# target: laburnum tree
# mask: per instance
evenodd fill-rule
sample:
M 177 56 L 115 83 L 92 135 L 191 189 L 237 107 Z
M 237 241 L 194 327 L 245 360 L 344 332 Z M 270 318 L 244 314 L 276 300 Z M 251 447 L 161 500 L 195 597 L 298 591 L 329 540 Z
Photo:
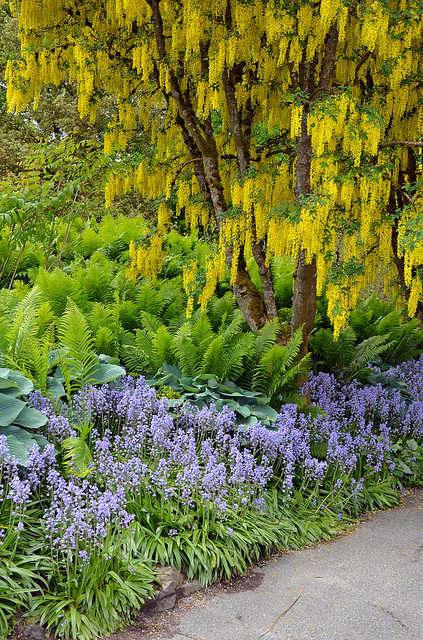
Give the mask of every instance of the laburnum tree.
M 31 100 L 37 101 L 43 86 L 72 80 L 77 84 L 80 116 L 96 117 L 96 110 L 106 95 L 116 97 L 116 112 L 105 133 L 105 152 L 124 150 L 139 121 L 151 134 L 152 150 L 136 168 L 111 175 L 105 194 L 109 202 L 119 193 L 134 189 L 160 201 L 156 233 L 145 242 L 131 248 L 130 277 L 159 273 L 163 257 L 162 239 L 174 215 L 184 214 L 187 226 L 215 229 L 220 248 L 211 251 L 205 265 L 205 283 L 198 300 L 204 308 L 228 265 L 236 299 L 252 329 L 258 329 L 277 316 L 271 266 L 273 256 L 290 255 L 297 261 L 294 277 L 292 329 L 303 326 L 303 354 L 314 322 L 317 296 L 326 284 L 329 313 L 337 333 L 345 326 L 363 283 L 373 279 L 379 264 L 385 263 L 396 271 L 407 298 L 410 316 L 421 310 L 423 249 L 422 198 L 420 179 L 423 124 L 423 2 L 412 0 L 11 0 L 10 7 L 19 17 L 22 58 L 8 62 L 8 99 L 11 110 L 19 111 Z M 185 270 L 185 286 L 189 295 L 194 287 L 196 266 L 190 263 Z M 252 261 L 257 262 L 261 285 L 258 290 L 250 275 Z

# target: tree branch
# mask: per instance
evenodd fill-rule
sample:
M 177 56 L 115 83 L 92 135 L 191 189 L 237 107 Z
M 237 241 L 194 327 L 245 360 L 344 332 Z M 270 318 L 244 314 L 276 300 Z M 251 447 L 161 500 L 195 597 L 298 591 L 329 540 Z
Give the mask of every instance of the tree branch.
M 358 77 L 358 73 L 360 69 L 370 57 L 372 54 L 372 52 L 371 51 L 367 51 L 362 57 L 358 64 L 357 65 L 355 72 L 355 76 L 354 78 L 356 81 Z
M 410 147 L 423 148 L 423 142 L 407 141 L 393 140 L 395 141 L 392 141 L 380 144 L 378 148 L 386 148 L 394 146 L 403 146 Z
M 191 137 L 192 137 L 201 153 L 207 153 L 207 149 L 208 145 L 201 129 L 201 124 L 190 106 L 185 102 L 177 79 L 173 69 L 169 69 L 169 78 L 171 94 L 178 108 L 179 113 L 185 124 Z M 161 61 L 166 57 L 166 46 L 163 29 L 163 24 L 159 4 L 160 0 L 151 0 L 149 3 L 152 10 L 152 17 L 158 53 Z
M 330 81 L 332 77 L 336 61 L 336 52 L 338 44 L 338 27 L 336 21 L 330 28 L 326 40 L 326 48 L 318 85 L 316 89 L 313 93 L 310 99 L 317 99 L 324 91 L 328 90 Z
M 235 91 L 232 80 L 232 70 L 228 72 L 226 65 L 223 74 L 223 85 L 225 93 L 231 129 L 237 153 L 239 170 L 241 175 L 248 171 L 249 165 L 249 152 L 243 131 L 241 117 L 239 112 L 235 95 Z

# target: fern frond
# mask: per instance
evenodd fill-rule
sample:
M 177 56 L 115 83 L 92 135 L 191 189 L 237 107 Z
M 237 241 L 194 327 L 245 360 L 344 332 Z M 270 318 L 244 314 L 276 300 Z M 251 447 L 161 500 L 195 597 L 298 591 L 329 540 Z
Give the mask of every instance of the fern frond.
M 162 366 L 165 361 L 172 365 L 172 347 L 173 339 L 166 327 L 162 324 L 153 336 L 151 347 L 153 355 L 153 361 L 157 371 Z
M 253 338 L 250 352 L 244 362 L 244 370 L 239 381 L 240 385 L 244 388 L 251 390 L 252 388 L 254 374 L 257 364 L 264 355 L 273 347 L 279 327 L 279 322 L 277 318 L 267 323 L 266 323 L 259 333 L 252 334 Z
M 226 346 L 222 336 L 218 335 L 212 340 L 203 356 L 201 364 L 201 373 L 212 373 L 216 375 L 219 381 L 222 381 L 225 377 L 225 375 L 222 376 L 222 363 L 225 353 Z
M 190 323 L 186 323 L 180 327 L 175 335 L 172 348 L 174 356 L 175 356 L 177 365 L 186 376 L 194 377 L 201 373 L 201 361 L 206 349 L 201 354 L 199 349 L 192 339 L 192 328 Z
M 118 343 L 116 338 L 116 334 L 107 327 L 103 326 L 99 327 L 94 336 L 94 349 L 97 354 L 103 354 L 111 356 L 117 356 L 119 350 Z
M 43 302 L 39 307 L 36 321 L 38 326 L 38 336 L 42 336 L 44 332 L 48 329 L 53 322 L 55 317 L 50 305 L 48 302 Z
M 41 339 L 32 336 L 28 336 L 25 342 L 25 349 L 22 355 L 24 364 L 31 372 L 31 377 L 34 381 L 35 386 L 45 393 L 47 389 L 47 377 L 58 363 L 58 358 L 54 349 L 55 341 L 55 326 L 53 322 L 45 331 Z
M 50 272 L 40 271 L 36 278 L 36 282 L 42 293 L 43 301 L 48 301 L 56 317 L 60 317 L 65 311 L 69 297 L 77 303 L 81 302 L 83 297 L 82 293 L 78 288 L 76 283 L 72 277 L 58 268 Z
M 147 312 L 155 316 L 159 316 L 163 307 L 163 298 L 161 292 L 156 290 L 150 282 L 145 282 L 140 289 L 136 297 L 136 303 L 139 310 Z
M 141 324 L 144 330 L 148 333 L 152 335 L 156 333 L 160 327 L 164 326 L 162 322 L 158 318 L 152 314 L 141 310 L 139 314 L 140 318 Z
M 355 355 L 347 371 L 348 378 L 357 377 L 361 375 L 367 369 L 367 365 L 373 361 L 378 356 L 384 353 L 393 343 L 392 341 L 387 342 L 390 338 L 390 334 L 381 336 L 377 335 L 373 336 L 363 341 L 355 347 Z
M 250 334 L 241 334 L 238 338 L 231 346 L 226 346 L 226 347 L 222 356 L 219 368 L 219 377 L 222 382 L 226 378 L 233 381 L 237 381 L 242 373 L 244 366 L 244 360 L 251 347 L 252 337 Z
M 149 358 L 153 358 L 152 341 L 152 335 L 143 329 L 136 330 L 135 339 L 135 345 L 137 349 L 145 354 Z
M 134 344 L 123 344 L 121 356 L 127 369 L 132 373 L 143 375 L 154 375 L 157 370 L 155 363 L 155 357 L 153 349 L 153 342 L 154 334 L 147 333 L 144 329 L 137 329 L 135 337 Z
M 90 472 L 90 466 L 93 460 L 89 447 L 82 437 L 71 437 L 62 441 L 61 446 L 63 453 L 63 463 L 68 474 L 72 474 L 81 477 L 87 476 Z
M 59 324 L 58 330 L 58 334 L 60 346 L 60 365 L 64 377 L 66 390 L 69 398 L 76 391 L 91 383 L 91 376 L 98 362 L 98 358 L 93 351 L 93 339 L 86 320 L 83 314 L 74 302 L 69 298 L 65 312 Z
M 92 305 L 91 310 L 87 318 L 89 327 L 94 334 L 98 331 L 100 327 L 106 327 L 112 330 L 116 330 L 118 325 L 115 320 L 113 309 L 107 307 L 102 303 L 98 302 L 94 302 Z
M 214 331 L 217 331 L 228 324 L 230 324 L 233 319 L 237 306 L 233 294 L 228 292 L 221 298 L 215 298 L 210 302 L 208 310 L 208 315 L 212 324 Z
M 397 364 L 406 361 L 414 357 L 420 353 L 423 346 L 423 333 L 419 326 L 419 322 L 416 318 L 404 324 L 399 325 L 393 328 L 390 334 L 393 344 L 384 354 L 384 358 L 388 363 Z
M 12 318 L 10 318 L 11 322 L 10 330 L 8 334 L 8 355 L 16 361 L 21 359 L 21 352 L 24 348 L 24 342 L 27 335 L 35 336 L 38 334 L 37 315 L 38 310 L 41 304 L 41 293 L 40 288 L 36 286 L 28 292 L 15 309 Z
M 310 346 L 312 351 L 314 363 L 321 369 L 331 371 L 347 368 L 353 360 L 355 353 L 356 336 L 355 331 L 350 327 L 346 327 L 341 333 L 337 341 L 334 341 L 332 328 L 320 329 L 310 338 Z
M 292 374 L 288 371 L 293 365 L 295 360 L 298 355 L 302 340 L 302 327 L 299 327 L 294 334 L 290 341 L 286 346 L 274 345 L 258 362 L 254 373 L 252 386 L 254 391 L 258 391 L 268 395 L 273 401 L 282 390 L 283 387 L 291 381 L 302 367 L 303 372 L 307 365 L 308 359 L 303 359 L 295 365 L 296 370 Z
M 224 326 L 220 328 L 219 333 L 223 338 L 225 342 L 229 342 L 232 337 L 240 334 L 241 328 L 245 320 L 241 312 L 239 314 L 235 314 L 230 323 L 225 327 Z
M 176 334 L 179 329 L 184 325 L 187 323 L 186 312 L 187 311 L 182 311 L 172 316 L 168 323 L 168 328 L 171 334 Z
M 299 327 L 294 333 L 287 345 L 281 348 L 286 349 L 283 359 L 284 364 L 286 368 L 290 367 L 294 362 L 299 352 L 301 344 L 303 339 L 302 334 L 302 327 Z
M 121 357 L 125 366 L 125 367 L 130 374 L 142 375 L 147 374 L 155 375 L 156 369 L 151 364 L 151 359 L 146 357 L 144 352 L 132 345 L 124 344 L 122 348 Z
M 193 343 L 198 347 L 208 341 L 214 337 L 214 333 L 209 319 L 205 313 L 199 317 L 199 319 L 192 323 L 191 334 L 191 338 Z

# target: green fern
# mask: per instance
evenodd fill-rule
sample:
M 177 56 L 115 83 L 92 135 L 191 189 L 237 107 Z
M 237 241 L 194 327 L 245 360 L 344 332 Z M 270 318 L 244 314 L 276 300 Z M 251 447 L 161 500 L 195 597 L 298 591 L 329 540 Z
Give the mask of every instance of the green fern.
M 166 361 L 171 365 L 173 361 L 172 354 L 172 348 L 173 338 L 165 326 L 161 325 L 157 330 L 152 338 L 151 345 L 152 359 L 156 372 Z
M 332 372 L 341 370 L 349 367 L 356 354 L 355 346 L 356 344 L 356 336 L 355 331 L 350 327 L 348 327 L 341 332 L 337 341 L 334 340 L 333 334 L 333 330 L 329 328 L 320 328 L 310 339 L 310 346 L 315 369 Z
M 162 307 L 160 313 L 161 318 L 167 322 L 169 322 L 173 317 L 178 315 L 185 307 L 185 295 L 179 281 L 169 280 L 160 281 L 160 289 L 162 297 Z
M 162 322 L 154 315 L 148 312 L 142 311 L 139 314 L 142 327 L 145 331 L 150 334 L 154 334 L 160 327 L 164 326 Z
M 203 356 L 201 363 L 201 373 L 213 373 L 220 382 L 225 378 L 224 374 L 222 378 L 222 364 L 227 346 L 222 336 L 216 336 L 211 342 Z
M 105 307 L 102 303 L 96 302 L 92 306 L 91 311 L 87 318 L 89 327 L 93 334 L 94 338 L 94 346 L 96 353 L 101 353 L 115 357 L 119 355 L 120 348 L 119 341 L 119 335 L 121 330 L 118 317 L 119 307 L 116 311 L 116 305 Z
M 76 304 L 80 304 L 83 298 L 82 291 L 78 288 L 74 279 L 63 271 L 56 267 L 52 272 L 40 271 L 36 279 L 36 283 L 42 292 L 43 301 L 49 302 L 50 306 L 57 318 L 61 316 L 65 311 L 67 304 L 68 298 L 74 300 Z
M 230 344 L 225 344 L 223 352 L 220 360 L 217 364 L 215 370 L 209 369 L 204 371 L 204 373 L 215 373 L 222 382 L 226 379 L 233 381 L 238 380 L 244 368 L 244 359 L 251 349 L 252 338 L 251 334 L 241 334 Z
M 97 354 L 103 354 L 114 357 L 117 357 L 119 353 L 119 347 L 116 335 L 112 330 L 104 326 L 100 326 L 94 335 L 94 349 Z
M 106 304 L 111 302 L 113 298 L 112 289 L 110 285 L 113 274 L 113 269 L 110 261 L 97 254 L 82 266 L 78 266 L 73 275 L 73 279 L 79 291 L 79 304 L 85 308 L 88 308 L 90 303 L 95 302 Z
M 400 312 L 397 311 L 390 314 L 392 321 L 387 328 L 386 322 L 386 318 L 378 322 L 376 328 L 379 335 L 389 332 L 389 336 L 392 343 L 384 353 L 384 360 L 392 364 L 398 364 L 414 357 L 420 353 L 423 347 L 423 333 L 420 328 L 418 319 L 413 319 L 408 322 L 401 323 Z
M 120 321 L 124 330 L 128 330 L 133 331 L 137 328 L 139 328 L 139 313 L 137 305 L 132 300 L 126 300 L 122 302 L 121 301 L 119 311 Z
M 221 327 L 231 323 L 237 310 L 236 302 L 233 294 L 228 292 L 221 298 L 215 298 L 211 300 L 207 312 L 214 331 L 218 331 Z
M 90 312 L 87 317 L 88 324 L 90 329 L 93 333 L 97 332 L 100 327 L 106 327 L 112 330 L 117 330 L 117 325 L 115 319 L 113 308 L 106 307 L 103 303 L 95 302 L 92 306 Z
M 181 370 L 185 376 L 194 377 L 201 373 L 201 361 L 207 349 L 206 345 L 202 352 L 192 338 L 192 327 L 191 323 L 187 322 L 179 328 L 174 338 L 172 350 L 176 360 L 177 365 Z
M 31 377 L 34 381 L 35 386 L 44 393 L 47 393 L 47 379 L 49 375 L 58 363 L 58 354 L 55 348 L 55 324 L 51 323 L 41 338 L 30 336 L 25 343 L 25 350 L 22 354 L 22 358 L 26 369 L 31 372 Z
M 90 469 L 93 459 L 90 449 L 84 437 L 77 436 L 68 438 L 62 441 L 61 446 L 63 454 L 63 464 L 67 473 L 81 477 L 85 477 L 90 473 Z
M 187 323 L 186 310 L 184 310 L 172 316 L 168 323 L 168 328 L 171 334 L 176 334 L 181 327 Z M 198 317 L 196 312 L 191 319 L 191 322 Z
M 43 302 L 39 307 L 37 316 L 36 320 L 38 327 L 38 337 L 42 336 L 43 334 L 50 326 L 54 321 L 55 317 L 50 305 L 48 302 Z
M 0 321 L 0 365 L 5 365 L 5 355 L 7 351 L 9 343 L 8 335 L 10 330 L 10 323 L 3 317 Z
M 159 316 L 163 308 L 163 296 L 161 292 L 156 290 L 150 282 L 145 282 L 140 289 L 136 297 L 136 303 L 139 310 L 147 312 L 155 316 Z
M 300 326 L 294 334 L 292 338 L 286 346 L 274 345 L 260 360 L 257 364 L 254 374 L 253 381 L 253 390 L 263 393 L 271 399 L 271 403 L 277 403 L 278 396 L 284 391 L 284 387 L 291 385 L 307 370 L 309 356 L 305 356 L 299 363 L 293 364 L 298 355 L 302 340 L 302 329 Z
M 37 313 L 41 303 L 41 292 L 39 287 L 34 287 L 23 299 L 17 306 L 9 318 L 11 325 L 7 337 L 8 342 L 7 355 L 16 362 L 20 362 L 23 354 L 26 348 L 26 343 L 30 335 L 34 337 L 38 335 Z
M 156 332 L 144 329 L 140 329 L 136 331 L 135 339 L 133 344 L 123 344 L 122 351 L 122 355 L 125 365 L 130 372 L 141 375 L 154 375 L 162 365 L 164 361 L 172 359 L 172 353 L 171 349 L 172 337 L 164 325 L 160 325 Z
M 210 321 L 206 314 L 202 314 L 196 321 L 192 323 L 191 334 L 192 342 L 202 351 L 201 356 L 202 358 L 210 340 L 214 337 L 213 329 Z
M 390 338 L 390 334 L 381 336 L 375 335 L 363 341 L 355 347 L 355 353 L 354 357 L 346 370 L 346 375 L 347 379 L 358 378 L 364 377 L 368 374 L 369 370 L 368 364 L 375 360 L 375 358 L 386 352 L 393 344 L 393 341 L 387 342 Z
M 254 375 L 258 363 L 263 357 L 275 344 L 276 336 L 279 329 L 279 321 L 277 318 L 265 324 L 265 326 L 259 332 L 255 334 L 251 347 L 251 351 L 244 360 L 244 371 L 239 382 L 240 386 L 247 389 L 252 390 Z
M 244 321 L 241 314 L 235 313 L 229 325 L 221 325 L 218 335 L 210 341 L 206 351 L 203 356 L 201 368 L 203 374 L 208 373 L 216 375 L 219 381 L 223 381 L 227 378 L 233 381 L 237 380 L 241 375 L 244 365 L 244 360 L 250 353 L 251 345 L 254 339 L 251 333 L 241 333 L 241 327 Z
M 58 335 L 60 343 L 60 366 L 64 379 L 67 395 L 69 401 L 73 394 L 92 382 L 92 378 L 93 372 L 99 362 L 93 350 L 94 345 L 92 335 L 85 318 L 81 311 L 71 299 L 69 298 L 65 312 L 58 325 Z

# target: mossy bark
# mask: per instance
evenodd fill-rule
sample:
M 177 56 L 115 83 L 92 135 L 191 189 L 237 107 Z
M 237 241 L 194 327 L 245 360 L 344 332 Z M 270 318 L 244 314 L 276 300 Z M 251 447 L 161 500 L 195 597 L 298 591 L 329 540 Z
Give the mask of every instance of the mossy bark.
M 270 313 L 266 307 L 265 300 L 253 282 L 247 268 L 244 256 L 242 249 L 238 257 L 237 273 L 233 289 L 236 300 L 251 330 L 255 331 L 260 329 L 270 320 L 277 316 L 276 304 L 274 304 L 274 313 Z M 228 248 L 226 252 L 227 267 L 231 270 L 233 258 L 233 252 L 232 248 Z

